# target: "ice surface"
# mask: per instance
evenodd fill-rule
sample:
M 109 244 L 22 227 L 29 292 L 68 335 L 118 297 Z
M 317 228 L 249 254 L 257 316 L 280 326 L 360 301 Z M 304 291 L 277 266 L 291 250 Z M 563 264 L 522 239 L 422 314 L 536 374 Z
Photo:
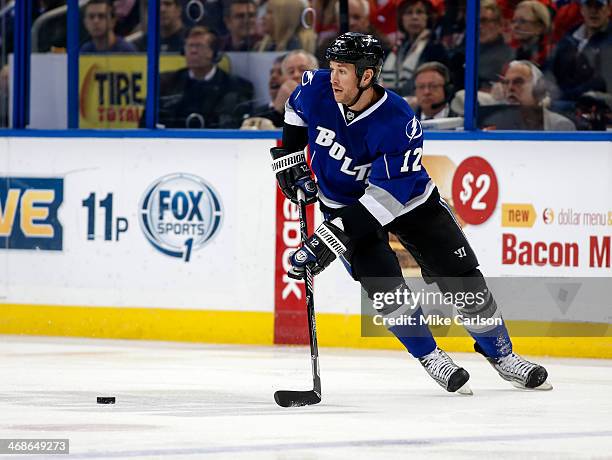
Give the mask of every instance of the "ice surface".
M 553 359 L 533 358 L 547 367 L 555 390 L 548 392 L 517 390 L 498 376 L 483 358 L 474 354 L 450 354 L 471 373 L 472 398 L 445 393 L 406 352 L 386 351 L 320 349 L 323 403 L 312 407 L 283 409 L 274 403 L 273 392 L 279 389 L 312 389 L 308 348 L 298 347 L 225 346 L 175 343 L 0 336 L 0 438 L 69 438 L 71 455 L 50 458 L 213 459 L 254 459 L 303 460 L 365 458 L 495 458 L 612 458 L 612 362 L 608 360 Z M 96 396 L 117 396 L 116 405 L 96 405 Z M 43 456 L 19 456 L 13 458 L 32 460 Z

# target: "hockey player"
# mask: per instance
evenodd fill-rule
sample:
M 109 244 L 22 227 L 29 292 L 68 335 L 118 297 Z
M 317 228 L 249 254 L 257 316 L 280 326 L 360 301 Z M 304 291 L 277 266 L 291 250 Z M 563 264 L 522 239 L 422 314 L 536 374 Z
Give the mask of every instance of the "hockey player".
M 308 204 L 319 201 L 325 220 L 291 258 L 291 276 L 302 278 L 307 264 L 315 276 L 341 255 L 353 278 L 360 283 L 371 299 L 378 293 L 392 293 L 406 288 L 397 257 L 389 245 L 388 232 L 393 233 L 418 262 L 426 279 L 435 280 L 443 293 L 486 292 L 483 301 L 458 309 L 463 318 L 497 318 L 500 325 L 486 328 L 465 326 L 475 340 L 475 349 L 485 357 L 503 378 L 522 388 L 550 389 L 545 368 L 525 360 L 513 352 L 512 344 L 495 300 L 487 289 L 475 255 L 448 206 L 441 198 L 437 189 L 421 162 L 423 151 L 423 131 L 412 110 L 400 96 L 377 85 L 383 59 L 382 46 L 373 36 L 356 33 L 345 33 L 337 38 L 326 51 L 331 70 L 305 71 L 301 82 L 287 102 L 283 130 L 283 147 L 271 149 L 274 170 L 281 190 L 288 199 L 297 202 L 297 190 L 302 191 Z M 378 311 L 386 319 L 408 314 L 417 319 L 408 324 L 388 328 L 423 366 L 432 378 L 449 392 L 471 393 L 468 384 L 469 374 L 438 347 L 430 331 L 422 320 L 422 309 L 397 302 L 385 305 Z M 310 148 L 312 170 L 317 182 L 313 181 L 304 151 L 308 143 Z

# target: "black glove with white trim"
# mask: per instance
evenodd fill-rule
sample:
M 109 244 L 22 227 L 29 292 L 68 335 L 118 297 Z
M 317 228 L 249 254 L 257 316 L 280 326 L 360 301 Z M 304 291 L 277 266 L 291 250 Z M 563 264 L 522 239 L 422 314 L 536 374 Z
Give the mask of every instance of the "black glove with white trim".
M 295 279 L 304 279 L 305 275 L 305 269 L 307 265 L 311 267 L 312 274 L 316 275 L 325 269 L 329 264 L 346 251 L 350 240 L 340 228 L 330 222 L 324 221 L 316 230 L 296 252 L 291 256 L 290 260 L 292 267 L 288 272 L 288 276 Z
M 312 173 L 306 162 L 306 157 L 304 151 L 290 152 L 281 146 L 269 149 L 273 159 L 272 166 L 273 171 L 276 175 L 279 186 L 284 195 L 294 203 L 298 203 L 297 190 L 301 189 L 304 193 L 306 205 L 317 202 L 317 187 L 312 177 Z

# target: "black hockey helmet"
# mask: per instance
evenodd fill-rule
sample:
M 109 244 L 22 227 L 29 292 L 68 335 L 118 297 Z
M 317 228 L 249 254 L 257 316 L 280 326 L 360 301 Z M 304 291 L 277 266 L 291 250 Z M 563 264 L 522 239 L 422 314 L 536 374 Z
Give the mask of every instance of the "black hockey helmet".
M 353 32 L 348 32 L 337 37 L 331 45 L 326 49 L 326 59 L 344 63 L 350 63 L 355 65 L 358 80 L 360 81 L 366 69 L 373 69 L 374 73 L 373 82 L 378 80 L 382 67 L 384 54 L 382 46 L 379 40 L 371 35 Z

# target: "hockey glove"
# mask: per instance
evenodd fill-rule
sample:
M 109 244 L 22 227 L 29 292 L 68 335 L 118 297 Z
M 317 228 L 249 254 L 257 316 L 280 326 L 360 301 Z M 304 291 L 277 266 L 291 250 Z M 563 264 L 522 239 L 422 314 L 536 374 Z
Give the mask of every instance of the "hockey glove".
M 291 153 L 283 147 L 275 147 L 270 149 L 273 161 L 272 166 L 273 171 L 276 175 L 279 186 L 284 195 L 294 203 L 298 203 L 297 192 L 299 187 L 304 193 L 306 205 L 317 201 L 317 188 L 316 184 L 312 178 L 312 173 L 306 162 L 305 152 L 301 151 Z
M 296 252 L 292 255 L 290 260 L 292 267 L 288 272 L 288 276 L 295 279 L 304 279 L 305 275 L 305 269 L 307 265 L 311 267 L 312 274 L 316 275 L 322 271 L 334 260 L 345 252 L 349 243 L 349 239 L 342 230 L 332 223 L 324 221 L 316 230 Z

